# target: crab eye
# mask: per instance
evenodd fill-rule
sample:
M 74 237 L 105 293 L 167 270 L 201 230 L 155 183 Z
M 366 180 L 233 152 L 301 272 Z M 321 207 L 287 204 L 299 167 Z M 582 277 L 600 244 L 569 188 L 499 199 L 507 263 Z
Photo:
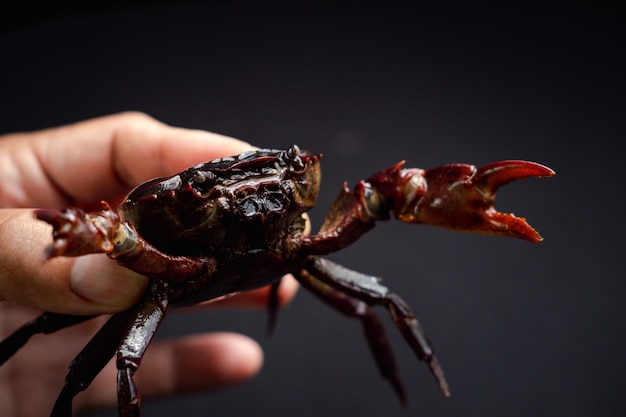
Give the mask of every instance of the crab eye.
M 201 171 L 196 171 L 193 176 L 192 179 L 192 181 L 197 183 L 201 183 L 205 182 L 207 177 L 205 173 Z
M 197 194 L 206 195 L 210 190 L 213 186 L 215 181 L 215 175 L 210 171 L 206 171 L 197 170 L 193 174 L 189 180 L 189 184 Z
M 299 148 L 297 145 L 293 145 L 284 152 L 282 159 L 292 172 L 296 173 L 300 173 L 305 170 L 306 166 L 301 157 L 301 153 Z
M 250 159 L 252 157 L 256 154 L 257 154 L 257 151 L 246 151 L 236 156 L 237 160 L 241 161 L 246 159 Z
M 298 146 L 294 144 L 295 145 L 291 145 L 286 151 L 285 149 L 285 155 L 289 158 L 287 159 L 292 159 L 296 157 L 300 154 L 300 150 Z
M 294 196 L 298 204 L 305 209 L 309 209 L 314 205 L 318 195 L 320 179 L 320 168 L 317 160 L 313 160 L 300 175 L 293 179 L 294 192 Z

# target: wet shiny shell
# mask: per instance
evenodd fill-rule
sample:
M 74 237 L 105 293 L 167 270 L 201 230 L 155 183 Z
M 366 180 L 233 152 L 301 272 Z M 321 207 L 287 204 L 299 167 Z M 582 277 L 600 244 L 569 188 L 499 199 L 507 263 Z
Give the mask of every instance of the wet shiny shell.
M 121 217 L 132 223 L 143 238 L 167 254 L 192 256 L 208 253 L 219 256 L 219 252 L 238 251 L 249 251 L 275 248 L 288 233 L 299 233 L 304 225 L 300 215 L 314 206 L 319 186 L 319 158 L 293 146 L 286 150 L 262 150 L 244 153 L 235 157 L 222 158 L 206 163 L 197 165 L 171 177 L 155 179 L 139 186 L 129 194 L 118 210 Z

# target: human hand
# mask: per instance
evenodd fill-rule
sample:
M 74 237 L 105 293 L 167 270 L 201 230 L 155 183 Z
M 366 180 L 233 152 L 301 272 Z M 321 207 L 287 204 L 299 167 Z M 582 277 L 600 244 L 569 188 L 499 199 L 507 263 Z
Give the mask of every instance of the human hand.
M 10 134 L 0 138 L 0 293 L 0 320 L 0 339 L 43 310 L 81 315 L 119 312 L 133 304 L 144 291 L 146 279 L 100 255 L 44 260 L 43 253 L 51 238 L 49 226 L 33 217 L 31 207 L 61 208 L 75 206 L 88 210 L 99 208 L 100 199 L 116 205 L 131 188 L 154 177 L 170 175 L 197 163 L 252 149 L 250 145 L 234 139 L 206 132 L 170 127 L 140 113 L 124 113 L 37 132 Z M 262 362 L 262 353 L 258 344 L 245 336 L 228 333 L 200 335 L 167 342 L 156 341 L 152 344 L 136 377 L 144 398 L 218 388 L 248 379 L 258 371 Z M 104 322 L 98 318 L 44 337 L 32 340 L 0 369 L 0 407 L 4 415 L 16 417 L 41 416 L 49 412 L 63 383 L 69 361 Z M 109 406 L 116 404 L 115 367 L 109 363 L 86 391 L 74 401 L 75 410 Z M 229 298 L 211 305 L 234 305 L 264 308 L 267 301 L 267 288 Z M 280 287 L 279 301 L 284 305 L 294 294 L 298 284 L 287 278 Z

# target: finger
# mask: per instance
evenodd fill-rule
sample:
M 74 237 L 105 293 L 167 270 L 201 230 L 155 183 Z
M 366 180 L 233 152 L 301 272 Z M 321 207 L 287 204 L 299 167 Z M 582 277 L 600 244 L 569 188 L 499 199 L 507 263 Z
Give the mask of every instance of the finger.
M 0 195 L 4 207 L 44 206 L 57 208 L 78 202 L 96 202 L 126 193 L 130 188 L 155 177 L 170 175 L 197 163 L 223 156 L 236 154 L 253 148 L 246 143 L 229 137 L 202 131 L 177 128 L 165 125 L 144 114 L 131 112 L 98 118 L 66 126 L 25 134 L 6 135 L 0 143 L 0 177 L 12 180 L 3 182 L 5 189 L 0 188 Z
M 234 333 L 213 333 L 192 336 L 170 341 L 155 341 L 147 351 L 135 376 L 136 384 L 143 398 L 161 398 L 179 394 L 187 394 L 197 392 L 209 392 L 243 382 L 257 374 L 263 364 L 263 352 L 258 344 L 246 336 Z M 88 409 L 110 407 L 118 404 L 115 389 L 115 367 L 112 361 L 96 379 L 80 400 L 83 407 Z
M 31 209 L 2 209 L 0 213 L 0 289 L 0 299 L 5 299 L 44 310 L 61 313 L 82 315 L 106 313 L 120 311 L 135 303 L 143 292 L 147 282 L 146 278 L 118 265 L 103 255 L 92 255 L 76 258 L 68 258 L 62 257 L 45 260 L 44 253 L 46 242 L 50 241 L 51 230 L 47 224 L 34 219 Z
M 256 148 L 243 141 L 211 132 L 174 127 L 166 125 L 146 115 L 133 113 L 118 115 L 124 122 L 113 141 L 115 155 L 115 172 L 127 185 L 135 186 L 149 179 L 173 174 L 196 164 L 212 160 L 219 157 L 236 155 Z M 147 164 L 136 164 L 137 158 L 146 158 Z
M 268 305 L 270 290 L 270 286 L 266 286 L 261 288 L 218 299 L 202 305 L 201 308 L 210 307 L 229 307 L 266 309 Z M 290 273 L 282 278 L 278 291 L 278 304 L 280 309 L 286 306 L 296 295 L 299 285 L 295 278 Z
M 157 343 L 146 358 L 147 363 L 153 362 L 156 366 L 148 366 L 137 375 L 138 381 L 144 386 L 144 395 L 155 397 L 174 394 L 213 390 L 229 386 L 246 380 L 258 373 L 263 363 L 263 354 L 259 345 L 249 337 L 240 334 L 223 332 L 219 333 L 192 336 L 174 341 Z

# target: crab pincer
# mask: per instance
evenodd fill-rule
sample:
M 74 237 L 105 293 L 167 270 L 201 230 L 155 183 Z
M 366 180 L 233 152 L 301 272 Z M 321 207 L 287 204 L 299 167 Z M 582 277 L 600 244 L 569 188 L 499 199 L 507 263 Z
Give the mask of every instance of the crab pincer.
M 78 208 L 67 208 L 62 211 L 47 209 L 38 209 L 34 211 L 35 217 L 50 224 L 53 228 L 53 241 L 46 249 L 45 255 L 47 259 L 58 256 L 79 256 L 94 253 L 110 253 L 114 248 L 111 237 L 114 224 L 118 222 L 118 215 L 112 211 L 107 203 L 103 202 L 101 211 L 97 212 L 87 213 Z
M 496 192 L 498 188 L 512 181 L 536 177 L 549 177 L 556 174 L 553 170 L 538 163 L 519 160 L 507 160 L 490 163 L 479 168 L 468 164 L 448 164 L 426 170 L 416 169 L 402 169 L 402 162 L 385 171 L 376 174 L 367 180 L 386 195 L 392 195 L 393 212 L 398 219 L 408 223 L 419 223 L 439 226 L 467 232 L 516 237 L 533 242 L 539 242 L 543 239 L 524 219 L 513 214 L 498 212 L 494 207 Z

